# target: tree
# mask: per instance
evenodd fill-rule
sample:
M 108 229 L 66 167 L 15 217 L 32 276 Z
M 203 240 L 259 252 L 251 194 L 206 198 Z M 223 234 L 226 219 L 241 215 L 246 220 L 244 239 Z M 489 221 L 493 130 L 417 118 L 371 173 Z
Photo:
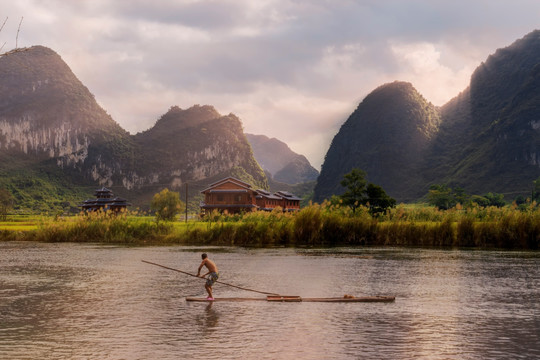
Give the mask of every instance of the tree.
M 366 203 L 367 198 L 365 195 L 366 187 L 365 172 L 357 168 L 353 168 L 351 172 L 345 175 L 343 179 L 340 184 L 348 189 L 348 190 L 340 196 L 344 205 L 351 207 L 354 213 L 357 208 L 361 205 Z
M 8 212 L 12 209 L 14 203 L 14 199 L 10 192 L 9 192 L 5 189 L 0 189 L 0 218 L 5 221 L 7 217 Z
M 478 195 L 474 195 L 470 196 L 464 192 L 466 191 L 459 187 L 455 188 L 454 190 L 447 185 L 434 184 L 430 186 L 428 194 L 428 202 L 442 210 L 446 210 L 454 207 L 458 204 L 469 206 L 473 202 L 482 207 L 494 206 L 498 207 L 502 207 L 506 205 L 503 194 L 492 193 L 488 193 L 482 196 Z
M 472 203 L 476 203 L 478 206 L 482 207 L 486 207 L 490 206 L 490 202 L 486 197 L 478 195 L 473 195 L 471 198 Z
M 514 202 L 515 202 L 517 206 L 519 206 L 526 203 L 527 201 L 527 200 L 523 195 L 519 195 L 515 198 Z
M 466 193 L 464 189 L 460 187 L 456 187 L 452 192 L 454 199 L 455 203 L 457 204 L 466 205 L 470 204 L 470 196 Z
M 457 203 L 450 187 L 446 185 L 441 185 L 435 184 L 431 185 L 428 193 L 428 201 L 430 204 L 435 206 L 442 210 L 446 210 L 454 207 Z
M 374 214 L 384 213 L 387 209 L 396 206 L 396 200 L 387 195 L 381 186 L 375 185 L 371 183 L 367 187 L 366 191 L 367 197 L 367 204 L 369 204 L 370 212 Z
M 166 188 L 158 193 L 154 195 L 151 203 L 151 207 L 155 212 L 157 220 L 161 220 L 170 221 L 174 220 L 175 216 L 182 210 L 183 206 L 179 193 L 170 191 Z
M 347 187 L 348 190 L 340 197 L 344 205 L 351 207 L 354 213 L 357 208 L 362 205 L 369 205 L 369 210 L 371 214 L 376 214 L 385 212 L 390 207 L 395 206 L 396 200 L 388 196 L 381 186 L 370 183 L 366 185 L 365 172 L 354 167 L 351 172 L 345 175 L 341 183 L 342 186 Z
M 531 201 L 536 201 L 540 200 L 540 177 L 533 181 L 533 186 L 532 197 Z
M 506 203 L 504 200 L 504 196 L 503 194 L 491 193 L 492 192 L 485 194 L 484 197 L 488 200 L 489 206 L 502 207 L 506 205 Z

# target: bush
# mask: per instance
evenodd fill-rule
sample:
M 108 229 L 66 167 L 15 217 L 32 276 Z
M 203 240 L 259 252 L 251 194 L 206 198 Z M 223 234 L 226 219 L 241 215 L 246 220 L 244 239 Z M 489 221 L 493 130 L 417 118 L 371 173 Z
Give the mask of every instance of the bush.
M 181 211 L 183 203 L 181 202 L 179 193 L 170 191 L 167 189 L 165 189 L 160 192 L 154 195 L 151 203 L 151 207 L 155 212 L 157 221 L 161 220 L 170 221 L 174 220 L 176 215 Z

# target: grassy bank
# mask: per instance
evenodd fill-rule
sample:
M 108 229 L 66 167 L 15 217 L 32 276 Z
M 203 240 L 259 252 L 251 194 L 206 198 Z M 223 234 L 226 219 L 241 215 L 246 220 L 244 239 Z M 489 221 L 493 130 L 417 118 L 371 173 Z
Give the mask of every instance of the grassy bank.
M 527 210 L 510 207 L 500 208 L 486 208 L 474 207 L 466 209 L 456 208 L 444 211 L 422 206 L 399 206 L 382 216 L 374 217 L 364 208 L 357 209 L 354 214 L 347 208 L 325 204 L 307 206 L 297 213 L 261 212 L 230 216 L 213 213 L 204 221 L 174 222 L 157 222 L 151 217 L 128 213 L 112 216 L 101 213 L 64 218 L 39 217 L 16 220 L 12 218 L 0 223 L 0 240 L 28 240 L 48 242 L 96 242 L 126 244 L 144 244 L 225 245 L 259 247 L 288 246 L 360 246 L 364 245 L 468 247 L 491 248 L 540 249 L 540 211 L 533 203 Z

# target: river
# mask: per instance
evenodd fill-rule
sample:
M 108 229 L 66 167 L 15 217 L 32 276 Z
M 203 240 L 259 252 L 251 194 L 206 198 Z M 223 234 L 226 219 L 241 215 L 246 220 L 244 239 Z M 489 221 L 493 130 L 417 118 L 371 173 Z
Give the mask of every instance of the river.
M 81 244 L 54 244 L 8 242 L 0 244 L 0 359 L 342 359 L 540 359 L 540 252 L 442 250 L 399 248 L 268 249 L 251 249 L 212 247 L 121 247 Z M 309 297 L 331 297 L 349 295 L 389 295 L 397 297 L 393 303 L 310 303 L 218 302 L 211 304 L 186 302 L 185 297 L 206 295 L 202 280 L 144 263 L 143 259 L 196 274 L 202 251 L 219 265 L 221 281 L 257 290 Z M 262 295 L 216 284 L 213 291 L 216 297 L 258 297 Z

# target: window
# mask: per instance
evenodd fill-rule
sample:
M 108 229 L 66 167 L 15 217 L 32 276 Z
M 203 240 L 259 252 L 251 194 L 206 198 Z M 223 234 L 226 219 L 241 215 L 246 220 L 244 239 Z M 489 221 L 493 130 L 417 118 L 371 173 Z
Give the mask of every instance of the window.
M 218 194 L 217 196 L 217 200 L 218 202 L 222 202 L 224 201 L 224 197 L 223 194 Z

